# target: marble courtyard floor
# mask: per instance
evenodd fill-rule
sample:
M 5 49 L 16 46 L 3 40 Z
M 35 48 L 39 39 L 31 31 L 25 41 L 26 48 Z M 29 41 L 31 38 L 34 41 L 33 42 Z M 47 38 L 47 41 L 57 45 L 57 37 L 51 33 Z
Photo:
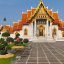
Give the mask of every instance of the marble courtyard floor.
M 57 42 L 55 43 L 30 43 L 30 46 L 29 44 L 30 48 L 29 46 L 28 48 L 23 51 L 23 53 L 20 51 L 16 53 L 18 58 L 14 61 L 13 60 L 12 64 L 64 64 L 64 42 Z

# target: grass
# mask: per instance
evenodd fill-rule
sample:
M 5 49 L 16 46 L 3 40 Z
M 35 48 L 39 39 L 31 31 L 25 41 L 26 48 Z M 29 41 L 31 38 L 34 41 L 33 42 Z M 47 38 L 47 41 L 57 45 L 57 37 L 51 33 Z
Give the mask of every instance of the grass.
M 11 64 L 11 62 L 15 59 L 13 58 L 8 58 L 6 59 L 0 59 L 0 64 Z
M 11 64 L 11 59 L 0 59 L 0 64 Z

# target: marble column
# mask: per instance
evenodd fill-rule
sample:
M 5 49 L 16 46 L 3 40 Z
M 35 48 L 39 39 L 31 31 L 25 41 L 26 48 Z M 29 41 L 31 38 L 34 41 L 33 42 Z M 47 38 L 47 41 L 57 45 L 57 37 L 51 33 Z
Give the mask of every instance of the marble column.
M 46 33 L 48 39 L 48 19 L 47 21 L 47 35 Z
M 50 38 L 52 38 L 52 23 L 50 21 Z
M 34 37 L 36 37 L 36 19 L 35 21 L 34 24 L 35 22 L 34 27 Z
M 33 20 L 33 38 L 34 36 L 34 25 L 35 25 Z

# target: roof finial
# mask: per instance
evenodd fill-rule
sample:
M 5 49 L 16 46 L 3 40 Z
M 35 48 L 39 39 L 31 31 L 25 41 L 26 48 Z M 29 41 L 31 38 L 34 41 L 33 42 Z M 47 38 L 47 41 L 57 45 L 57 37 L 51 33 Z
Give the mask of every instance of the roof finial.
M 42 2 L 42 0 L 39 1 Z

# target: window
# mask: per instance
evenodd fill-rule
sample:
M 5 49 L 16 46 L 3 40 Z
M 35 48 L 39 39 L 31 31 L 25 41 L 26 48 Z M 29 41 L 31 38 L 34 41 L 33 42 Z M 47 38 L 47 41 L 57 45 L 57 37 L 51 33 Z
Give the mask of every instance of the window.
M 28 35 L 28 31 L 26 27 L 24 30 L 24 35 Z
M 62 37 L 64 37 L 64 31 L 62 31 Z
M 56 28 L 53 29 L 53 34 L 56 35 Z
M 48 21 L 48 26 L 50 26 L 50 21 Z
M 40 19 L 40 16 L 39 17 Z
M 42 19 L 42 16 L 41 17 Z
M 52 35 L 53 39 L 55 35 L 56 37 L 57 32 L 56 34 L 57 31 L 55 27 L 52 32 Z

